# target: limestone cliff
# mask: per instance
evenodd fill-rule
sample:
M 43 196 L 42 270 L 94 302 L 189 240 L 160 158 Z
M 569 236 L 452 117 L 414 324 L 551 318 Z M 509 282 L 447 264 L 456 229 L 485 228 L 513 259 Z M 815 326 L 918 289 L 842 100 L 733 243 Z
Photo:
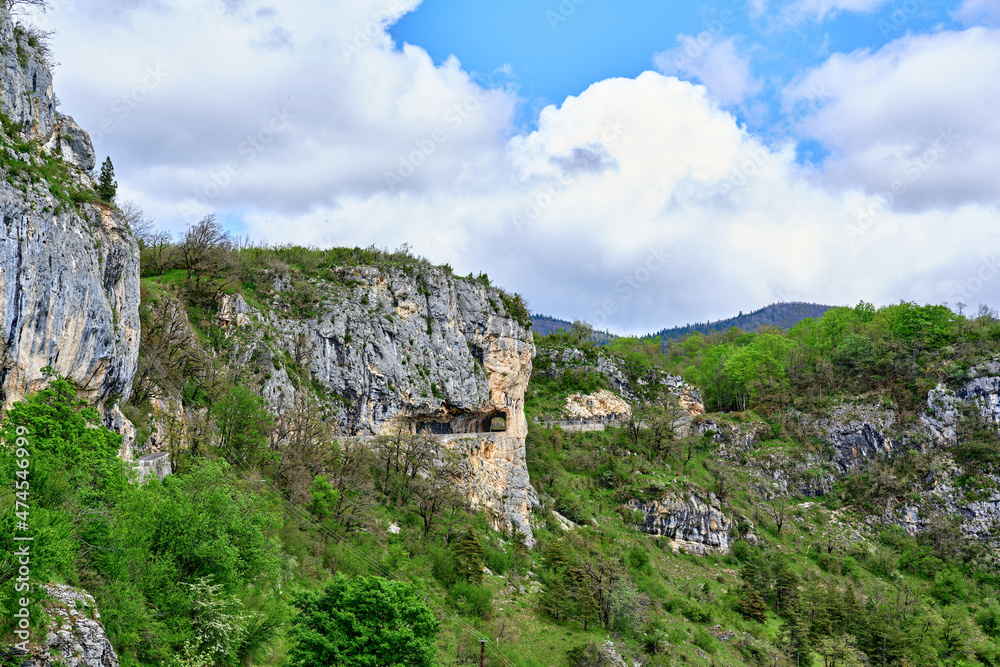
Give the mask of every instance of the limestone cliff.
M 285 282 L 278 275 L 267 309 L 251 308 L 241 296 L 224 297 L 218 319 L 235 342 L 233 357 L 256 360 L 268 369 L 262 390 L 276 414 L 293 406 L 298 392 L 320 390 L 334 410 L 338 435 L 350 437 L 405 433 L 437 436 L 445 447 L 461 448 L 466 457 L 464 482 L 470 502 L 493 511 L 501 528 L 515 527 L 530 536 L 529 511 L 537 502 L 528 481 L 524 450 L 527 424 L 524 412 L 524 393 L 530 376 L 534 346 L 531 335 L 505 308 L 501 291 L 429 266 L 412 272 L 395 268 L 355 267 L 342 269 L 335 279 L 316 279 L 313 284 L 320 301 L 309 317 L 291 317 L 280 306 L 288 297 Z M 313 385 L 295 387 L 287 371 L 290 364 L 306 370 Z
M 100 203 L 81 203 L 94 199 L 87 171 L 94 166 L 94 155 L 88 135 L 69 118 L 58 113 L 49 70 L 38 36 L 13 25 L 7 12 L 0 9 L 0 61 L 0 111 L 4 116 L 4 130 L 0 140 L 0 168 L 6 175 L 0 182 L 0 406 L 7 407 L 45 382 L 41 369 L 47 366 L 77 382 L 83 396 L 103 409 L 108 425 L 122 431 L 128 426 L 114 402 L 128 396 L 137 362 L 139 335 L 139 255 L 137 245 L 120 213 Z

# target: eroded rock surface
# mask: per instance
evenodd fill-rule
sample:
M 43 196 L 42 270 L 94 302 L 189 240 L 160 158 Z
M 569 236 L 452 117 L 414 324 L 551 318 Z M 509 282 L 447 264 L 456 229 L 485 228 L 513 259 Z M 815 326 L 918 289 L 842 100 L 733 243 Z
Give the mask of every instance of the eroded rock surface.
M 627 507 L 644 513 L 645 517 L 644 521 L 639 527 L 642 532 L 652 535 L 668 537 L 675 551 L 683 548 L 686 552 L 703 555 L 728 553 L 732 544 L 732 533 L 733 523 L 720 509 L 718 501 L 712 496 L 707 504 L 692 494 L 685 498 L 669 497 L 663 500 L 646 503 L 635 500 L 629 502 Z

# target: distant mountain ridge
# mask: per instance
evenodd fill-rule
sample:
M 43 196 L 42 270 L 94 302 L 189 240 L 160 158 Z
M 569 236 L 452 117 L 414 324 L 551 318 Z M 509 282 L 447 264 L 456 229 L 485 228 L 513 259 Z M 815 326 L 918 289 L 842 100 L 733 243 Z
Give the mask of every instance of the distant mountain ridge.
M 544 336 L 561 331 L 569 332 L 572 326 L 571 322 L 540 314 L 531 314 L 532 332 Z M 617 336 L 606 331 L 602 332 L 598 331 L 594 331 L 592 338 L 595 343 L 604 345 L 617 337 Z
M 773 326 L 783 329 L 789 329 L 802 320 L 809 318 L 819 318 L 834 306 L 801 302 L 782 302 L 773 304 L 746 314 L 741 312 L 735 317 L 712 322 L 691 324 L 681 327 L 665 328 L 650 335 L 659 336 L 664 340 L 680 338 L 695 332 L 706 334 L 728 330 L 735 326 L 746 332 L 752 332 L 764 327 Z
M 789 329 L 799 322 L 807 318 L 819 318 L 833 306 L 802 302 L 782 302 L 773 304 L 746 314 L 740 312 L 737 316 L 723 320 L 665 328 L 646 337 L 658 336 L 665 340 L 680 338 L 694 332 L 705 334 L 727 330 L 735 326 L 746 332 L 752 332 L 766 326 L 775 326 L 782 329 Z M 572 322 L 540 314 L 532 314 L 531 319 L 533 332 L 543 336 L 562 330 L 567 332 L 571 330 Z M 594 343 L 605 344 L 618 336 L 608 332 L 594 332 Z

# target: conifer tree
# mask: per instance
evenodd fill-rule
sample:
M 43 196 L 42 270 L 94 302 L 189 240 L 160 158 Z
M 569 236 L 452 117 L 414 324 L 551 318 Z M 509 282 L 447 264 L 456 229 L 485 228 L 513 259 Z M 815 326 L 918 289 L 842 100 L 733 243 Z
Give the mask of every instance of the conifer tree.
M 744 583 L 741 590 L 739 601 L 739 611 L 745 618 L 759 622 L 764 622 L 766 617 L 766 604 L 763 598 L 757 590 L 751 585 Z
M 786 602 L 784 608 L 785 623 L 782 629 L 783 638 L 787 642 L 789 661 L 797 665 L 811 665 L 810 657 L 811 647 L 809 640 L 809 627 L 807 622 L 804 618 L 797 597 L 791 597 Z
M 570 570 L 570 565 L 563 542 L 557 541 L 547 548 L 543 556 L 543 562 L 545 569 L 542 594 L 539 600 L 540 607 L 546 613 L 557 619 L 567 618 L 572 614 L 574 603 L 571 593 L 572 581 L 568 575 Z
M 97 192 L 101 199 L 110 204 L 114 201 L 117 191 L 117 182 L 115 179 L 114 168 L 110 156 L 108 156 L 102 165 L 97 186 Z
M 591 623 L 596 623 L 600 620 L 597 611 L 597 601 L 590 587 L 588 578 L 582 569 L 574 569 L 566 573 L 570 588 L 570 595 L 573 603 L 572 614 L 575 619 L 583 623 L 585 631 Z
M 471 526 L 466 531 L 461 539 L 454 548 L 458 574 L 468 583 L 481 584 L 483 577 L 483 549 Z

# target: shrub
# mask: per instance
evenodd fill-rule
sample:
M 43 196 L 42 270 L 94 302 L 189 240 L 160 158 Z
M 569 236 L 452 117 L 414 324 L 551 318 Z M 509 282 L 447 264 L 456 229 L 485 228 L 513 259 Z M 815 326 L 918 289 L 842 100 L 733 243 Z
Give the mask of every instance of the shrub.
M 481 619 L 486 619 L 491 616 L 493 608 L 493 595 L 491 589 L 487 586 L 482 586 L 460 581 L 453 586 L 451 593 L 451 601 L 463 615 L 474 616 Z

